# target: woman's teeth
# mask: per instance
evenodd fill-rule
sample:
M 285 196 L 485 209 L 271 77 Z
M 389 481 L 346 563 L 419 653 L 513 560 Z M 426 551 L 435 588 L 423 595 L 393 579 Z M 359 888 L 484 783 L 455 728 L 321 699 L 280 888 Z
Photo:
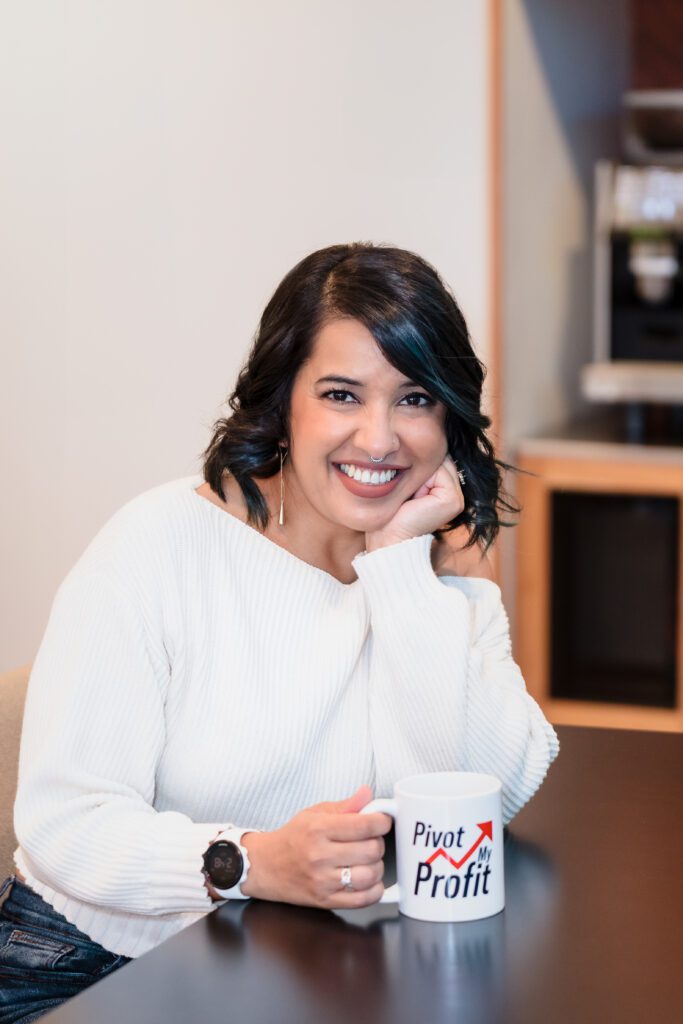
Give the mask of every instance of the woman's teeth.
M 340 468 L 346 475 L 360 483 L 378 485 L 387 483 L 397 475 L 398 470 L 378 471 L 362 470 L 356 467 L 352 464 L 341 464 Z

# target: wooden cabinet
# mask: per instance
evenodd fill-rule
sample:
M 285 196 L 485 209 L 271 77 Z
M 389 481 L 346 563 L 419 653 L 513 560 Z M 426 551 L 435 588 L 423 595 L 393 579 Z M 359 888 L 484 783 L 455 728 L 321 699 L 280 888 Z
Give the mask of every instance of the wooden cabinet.
M 516 601 L 514 651 L 530 692 L 553 723 L 683 731 L 683 446 L 632 445 L 608 437 L 591 437 L 591 424 L 548 436 L 526 439 L 520 444 L 513 462 L 525 472 L 515 476 L 516 491 L 522 510 L 516 533 Z

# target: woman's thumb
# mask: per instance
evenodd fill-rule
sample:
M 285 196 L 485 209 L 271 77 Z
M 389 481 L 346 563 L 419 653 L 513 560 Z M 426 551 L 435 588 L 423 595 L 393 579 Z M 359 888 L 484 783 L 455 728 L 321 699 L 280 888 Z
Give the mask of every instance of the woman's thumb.
M 341 801 L 337 801 L 337 811 L 340 813 L 357 813 L 369 803 L 373 798 L 373 792 L 370 785 L 362 784 L 352 796 Z
M 373 791 L 369 785 L 363 784 L 356 791 L 352 796 L 339 801 L 329 801 L 317 805 L 317 809 L 335 813 L 357 813 L 373 799 Z

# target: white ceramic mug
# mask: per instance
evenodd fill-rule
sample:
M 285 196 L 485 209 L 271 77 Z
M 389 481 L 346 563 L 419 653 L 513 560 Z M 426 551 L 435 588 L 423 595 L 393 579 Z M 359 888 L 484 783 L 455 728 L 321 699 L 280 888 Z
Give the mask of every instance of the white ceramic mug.
M 400 911 L 408 917 L 429 921 L 464 921 L 480 919 L 499 913 L 504 907 L 504 872 L 501 785 L 497 778 L 486 774 L 463 772 L 444 772 L 417 775 L 400 780 L 394 785 L 394 799 L 376 799 L 363 808 L 361 813 L 385 812 L 395 818 L 397 883 L 385 890 L 380 902 L 398 902 Z

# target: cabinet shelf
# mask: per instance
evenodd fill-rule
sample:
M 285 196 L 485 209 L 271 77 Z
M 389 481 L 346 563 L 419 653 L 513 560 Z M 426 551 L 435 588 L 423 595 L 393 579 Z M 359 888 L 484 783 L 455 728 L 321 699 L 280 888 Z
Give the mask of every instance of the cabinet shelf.
M 551 721 L 562 724 L 683 731 L 683 447 L 672 445 L 628 444 L 618 439 L 618 421 L 610 417 L 580 423 L 520 443 L 513 461 L 523 472 L 516 477 L 517 493 L 522 508 L 516 546 L 517 575 L 515 652 L 528 688 Z

